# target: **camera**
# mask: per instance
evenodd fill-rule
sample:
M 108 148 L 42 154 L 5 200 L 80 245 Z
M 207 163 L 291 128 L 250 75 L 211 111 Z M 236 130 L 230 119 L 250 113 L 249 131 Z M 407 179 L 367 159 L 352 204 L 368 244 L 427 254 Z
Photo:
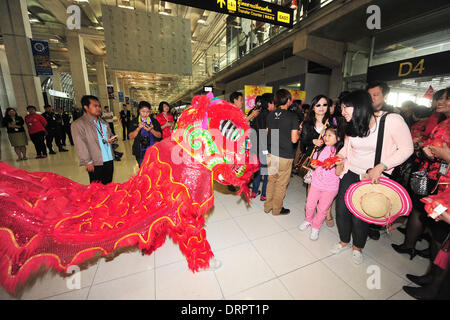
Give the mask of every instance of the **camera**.
M 142 136 L 140 140 L 140 145 L 142 149 L 145 148 L 149 147 L 150 145 L 150 138 L 147 136 Z

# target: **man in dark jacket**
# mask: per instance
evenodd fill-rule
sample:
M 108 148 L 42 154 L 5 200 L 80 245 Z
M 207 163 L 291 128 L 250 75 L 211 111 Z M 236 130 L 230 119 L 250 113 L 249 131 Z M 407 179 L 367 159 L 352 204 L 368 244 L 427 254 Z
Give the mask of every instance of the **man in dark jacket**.
M 46 144 L 50 154 L 56 154 L 52 147 L 54 138 L 60 152 L 66 152 L 69 150 L 64 149 L 61 142 L 62 120 L 60 117 L 57 120 L 57 115 L 53 111 L 52 105 L 44 106 L 45 112 L 41 115 L 43 115 L 47 122 L 46 129 L 48 133 L 46 137 Z
M 131 114 L 130 110 L 127 110 L 127 105 L 125 104 L 123 104 L 123 109 L 124 110 L 120 111 L 120 119 L 123 129 L 123 139 L 124 141 L 128 139 L 129 139 L 130 127 L 129 129 L 131 118 Z

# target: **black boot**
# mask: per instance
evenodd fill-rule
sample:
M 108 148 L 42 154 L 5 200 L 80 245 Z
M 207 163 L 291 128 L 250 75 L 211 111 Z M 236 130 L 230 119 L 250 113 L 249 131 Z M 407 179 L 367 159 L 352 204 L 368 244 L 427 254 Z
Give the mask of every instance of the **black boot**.
M 417 287 L 403 286 L 403 290 L 408 294 L 418 300 L 431 300 L 435 299 L 436 295 L 436 294 L 435 290 L 427 286 L 428 287 Z
M 433 279 L 432 274 L 430 273 L 427 274 L 422 276 L 417 276 L 409 274 L 406 274 L 406 277 L 414 283 L 420 286 L 425 286 L 431 283 Z
M 415 249 L 416 248 L 406 248 L 402 245 L 392 244 L 391 245 L 396 252 L 403 254 L 409 254 L 410 256 L 410 260 L 412 260 L 415 256 L 417 253 Z
M 430 248 L 426 248 L 428 249 L 420 250 L 416 250 L 418 256 L 419 255 L 421 257 L 426 258 L 424 259 L 429 259 L 431 257 L 431 253 Z

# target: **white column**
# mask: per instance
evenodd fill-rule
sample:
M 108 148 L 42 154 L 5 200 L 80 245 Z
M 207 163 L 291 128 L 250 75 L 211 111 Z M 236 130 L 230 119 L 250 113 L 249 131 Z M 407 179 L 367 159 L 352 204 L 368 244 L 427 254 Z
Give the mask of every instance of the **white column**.
M 0 79 L 1 77 L 0 84 L 0 105 L 2 109 L 4 115 L 7 107 L 17 108 L 15 96 L 11 78 L 5 49 L 4 45 L 0 45 Z
M 83 40 L 81 36 L 74 32 L 68 31 L 66 32 L 68 49 L 70 53 L 70 67 L 75 97 L 75 105 L 81 108 L 80 102 L 83 95 L 90 95 L 90 89 L 89 85 L 87 68 L 84 47 Z
M 17 110 L 20 115 L 25 115 L 27 105 L 33 105 L 40 111 L 44 103 L 40 80 L 36 75 L 30 40 L 32 36 L 30 23 L 28 17 L 28 13 L 26 0 L 0 0 L 0 27 L 2 31 L 10 77 L 14 93 Z
M 114 89 L 114 95 L 116 99 L 114 100 L 113 105 L 113 111 L 116 116 L 118 116 L 121 110 L 121 104 L 119 103 L 118 96 L 118 92 L 120 91 L 119 87 L 119 83 L 117 75 L 114 71 L 111 76 L 112 80 L 112 84 Z
M 107 106 L 109 106 L 109 103 L 107 87 L 107 82 L 105 64 L 105 58 L 102 56 L 97 56 L 95 57 L 96 67 L 97 80 L 98 88 L 98 97 L 100 101 L 102 107 Z

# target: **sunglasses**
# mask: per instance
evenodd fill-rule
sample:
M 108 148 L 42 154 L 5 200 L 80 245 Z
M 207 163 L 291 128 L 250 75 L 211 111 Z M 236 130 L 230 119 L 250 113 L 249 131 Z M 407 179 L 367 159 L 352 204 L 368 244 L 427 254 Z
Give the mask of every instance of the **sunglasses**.
M 327 104 L 316 104 L 315 107 L 321 107 L 322 106 L 326 107 L 329 105 Z

